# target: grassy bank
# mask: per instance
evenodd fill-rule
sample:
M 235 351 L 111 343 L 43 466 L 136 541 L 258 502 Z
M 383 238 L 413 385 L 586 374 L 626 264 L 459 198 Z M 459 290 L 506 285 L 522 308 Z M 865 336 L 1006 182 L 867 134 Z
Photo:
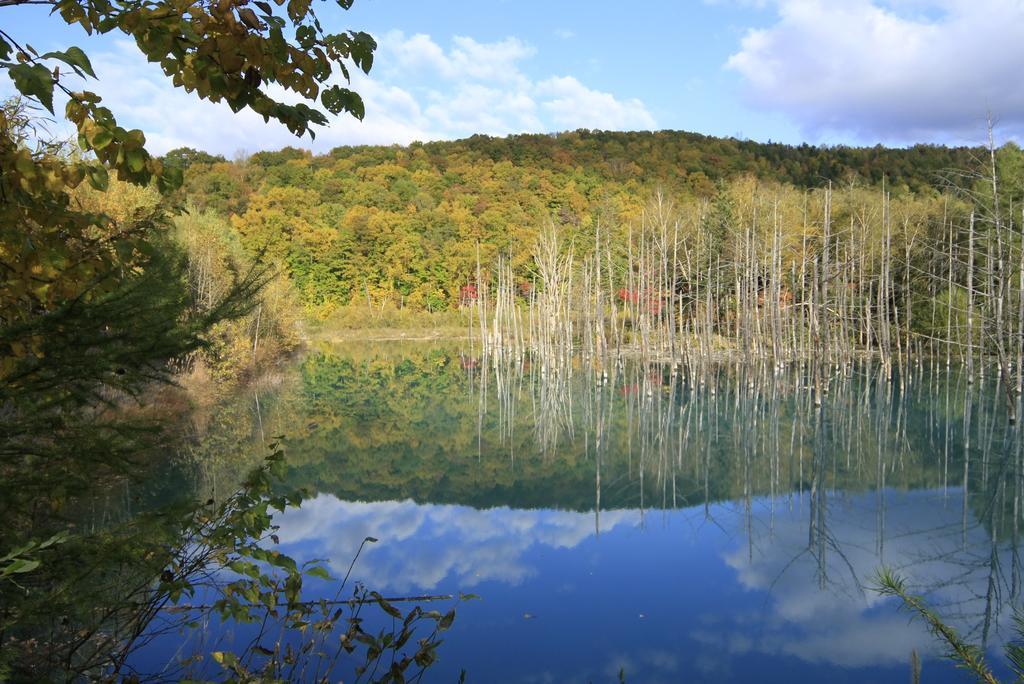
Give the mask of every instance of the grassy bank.
M 466 338 L 470 333 L 470 314 L 458 310 L 438 312 L 421 311 L 408 308 L 401 308 L 389 303 L 382 305 L 369 306 L 353 305 L 339 307 L 325 320 L 309 323 L 309 338 L 330 341 L 348 341 L 425 340 Z

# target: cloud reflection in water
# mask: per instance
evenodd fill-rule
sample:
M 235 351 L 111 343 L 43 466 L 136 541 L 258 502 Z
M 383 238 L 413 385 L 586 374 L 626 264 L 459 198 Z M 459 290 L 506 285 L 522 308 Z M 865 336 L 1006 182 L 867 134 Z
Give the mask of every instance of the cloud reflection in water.
M 357 577 L 372 578 L 375 588 L 401 592 L 435 590 L 445 579 L 467 590 L 486 580 L 518 585 L 539 571 L 522 558 L 527 550 L 537 545 L 554 549 L 572 549 L 595 532 L 594 514 L 552 510 L 522 510 L 503 507 L 479 510 L 467 506 L 420 504 L 411 501 L 365 502 L 344 502 L 329 494 L 321 494 L 279 517 L 280 535 L 287 552 L 306 558 L 314 557 L 326 559 L 336 573 L 344 574 L 365 536 L 377 537 L 379 543 L 366 546 L 359 560 Z M 624 510 L 601 513 L 602 534 L 620 526 L 638 526 L 640 512 Z
M 879 549 L 878 493 L 838 494 L 828 499 L 825 545 L 810 545 L 808 501 L 778 499 L 772 516 L 769 499 L 754 500 L 750 525 L 740 503 L 714 504 L 709 511 L 719 524 L 705 524 L 703 507 L 648 514 L 644 524 L 639 510 L 602 511 L 600 543 L 584 544 L 594 536 L 595 514 L 556 510 L 482 509 L 453 505 L 417 504 L 413 501 L 345 502 L 324 493 L 279 517 L 284 550 L 298 558 L 326 558 L 337 576 L 343 575 L 365 536 L 381 540 L 365 547 L 355 575 L 380 591 L 399 593 L 470 590 L 488 582 L 485 611 L 506 611 L 500 615 L 480 615 L 526 645 L 589 624 L 617 649 L 608 653 L 640 674 L 677 668 L 700 678 L 742 676 L 748 666 L 767 656 L 780 663 L 792 659 L 812 667 L 906 668 L 912 649 L 924 655 L 937 653 L 937 646 L 920 624 L 865 587 L 882 562 L 906 573 L 919 588 L 940 587 L 929 596 L 942 606 L 958 608 L 951 623 L 975 639 L 984 608 L 989 538 L 983 526 L 971 521 L 963 548 L 960 499 L 934 491 L 901 492 L 886 490 L 884 545 Z M 477 625 L 462 626 L 466 631 L 451 637 L 452 648 L 489 649 L 486 634 L 476 634 Z M 508 606 L 548 606 L 542 619 L 525 621 Z M 1009 610 L 995 618 L 992 646 L 1006 638 Z M 587 672 L 598 663 L 575 662 L 567 656 L 565 677 Z M 657 667 L 648 662 L 651 652 L 664 655 Z M 996 554 L 999 561 L 1008 563 L 1008 552 Z M 635 621 L 639 610 L 646 611 L 645 620 Z M 929 674 L 944 680 L 934 665 Z

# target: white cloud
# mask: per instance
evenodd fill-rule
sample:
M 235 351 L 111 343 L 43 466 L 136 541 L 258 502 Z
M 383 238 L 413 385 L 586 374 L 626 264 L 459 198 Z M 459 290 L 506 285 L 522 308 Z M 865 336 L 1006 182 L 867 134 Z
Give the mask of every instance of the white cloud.
M 321 151 L 345 144 L 406 144 L 415 140 L 451 139 L 481 133 L 496 135 L 582 128 L 654 128 L 654 120 L 639 99 L 620 100 L 611 94 L 590 89 L 571 76 L 556 76 L 537 81 L 524 73 L 523 62 L 535 55 L 535 49 L 514 37 L 486 44 L 464 36 L 455 36 L 447 50 L 426 34 L 407 35 L 393 30 L 381 36 L 372 77 L 354 72 L 352 88 L 362 95 L 367 109 L 362 123 L 346 115 L 331 117 L 331 125 L 317 129 L 317 139 L 297 139 L 276 122 L 266 123 L 251 110 L 233 114 L 226 105 L 199 101 L 196 96 L 172 87 L 156 65 L 144 62 L 130 41 L 115 41 L 90 55 L 100 81 L 90 83 L 124 126 L 142 129 L 147 135 L 149 149 L 157 154 L 182 145 L 230 155 L 239 150 L 275 149 L 289 144 Z M 279 89 L 273 94 L 285 100 L 296 101 Z
M 941 490 L 827 495 L 827 508 L 819 519 L 828 531 L 823 553 L 808 544 L 811 517 L 809 499 L 771 507 L 767 499 L 711 506 L 717 525 L 702 527 L 693 550 L 694 575 L 680 574 L 680 581 L 718 571 L 710 557 L 719 554 L 738 591 L 726 590 L 710 612 L 677 614 L 671 644 L 655 639 L 646 645 L 650 650 L 610 654 L 613 676 L 621 666 L 635 673 L 642 667 L 674 673 L 679 664 L 673 657 L 677 648 L 700 654 L 697 664 L 711 679 L 729 679 L 728 668 L 740 655 L 790 656 L 808 662 L 842 667 L 896 666 L 906 663 L 912 650 L 935 656 L 940 646 L 920 623 L 867 587 L 882 564 L 907 577 L 911 590 L 925 594 L 929 603 L 963 634 L 978 640 L 978 626 L 984 621 L 990 562 L 997 559 L 999 590 L 1009 596 L 1012 547 L 1004 543 L 991 555 L 991 536 L 972 515 L 964 532 L 961 499 Z M 575 550 L 577 559 L 594 550 L 580 548 L 594 539 L 595 514 L 559 510 L 477 509 L 406 501 L 347 502 L 323 493 L 276 517 L 283 551 L 300 561 L 324 558 L 337 576 L 343 576 L 365 536 L 374 536 L 357 561 L 355 577 L 368 579 L 379 591 L 405 593 L 472 589 L 488 581 L 508 586 L 508 597 L 543 596 L 555 576 L 567 584 L 582 579 L 550 563 L 553 550 Z M 630 548 L 638 555 L 623 564 L 640 578 L 649 557 L 668 559 L 656 545 L 681 542 L 677 532 L 705 519 L 704 506 L 674 511 L 664 529 L 642 524 L 643 512 L 623 509 L 601 511 L 601 535 L 614 540 L 612 548 Z M 997 604 L 989 645 L 997 648 L 1012 635 L 1009 603 Z M 884 497 L 884 548 L 878 545 L 880 495 Z M 625 538 L 652 535 L 636 545 L 617 547 Z M 584 681 L 591 676 L 561 677 L 559 681 Z M 678 641 L 686 635 L 701 647 Z
M 433 103 L 427 107 L 426 113 L 432 121 L 436 121 L 442 130 L 498 135 L 543 130 L 544 125 L 537 115 L 537 104 L 528 92 L 503 90 L 476 83 L 465 83 L 452 95 L 436 93 L 432 98 Z
M 607 93 L 590 89 L 571 76 L 549 78 L 539 83 L 537 89 L 544 99 L 540 106 L 551 115 L 551 120 L 561 128 L 633 129 L 648 129 L 656 127 L 654 119 L 640 100 L 634 99 L 622 101 Z
M 389 75 L 401 72 L 417 71 L 451 80 L 479 80 L 498 83 L 523 79 L 517 63 L 534 55 L 535 51 L 532 47 L 513 37 L 492 43 L 480 43 L 469 37 L 457 36 L 453 38 L 453 48 L 447 52 L 428 35 L 418 34 L 407 37 L 400 31 L 392 31 L 383 35 L 379 41 L 378 65 L 382 62 Z
M 747 30 L 739 50 L 728 59 L 727 67 L 739 73 L 745 81 L 748 97 L 755 106 L 785 113 L 813 138 L 828 133 L 851 133 L 864 141 L 910 142 L 925 139 L 976 142 L 983 137 L 986 112 L 990 109 L 1001 123 L 1003 135 L 1019 136 L 1024 129 L 1024 91 L 1016 87 L 1024 57 L 1024 4 L 1016 0 L 863 0 L 777 0 L 778 21 L 768 28 Z
M 335 572 L 343 576 L 364 538 L 371 535 L 380 541 L 365 547 L 358 563 L 358 576 L 372 578 L 377 588 L 397 591 L 434 590 L 447 579 L 467 590 L 484 581 L 497 581 L 516 586 L 538 572 L 523 556 L 538 546 L 550 549 L 572 549 L 595 534 L 594 514 L 560 511 L 511 509 L 504 507 L 480 510 L 463 506 L 419 505 L 411 501 L 371 502 L 344 502 L 329 494 L 320 494 L 297 509 L 290 509 L 276 518 L 284 550 L 299 559 L 325 558 Z M 641 517 L 638 511 L 617 510 L 601 512 L 601 532 L 607 532 L 621 525 L 638 526 Z
M 915 621 L 908 625 L 906 614 L 879 609 L 880 604 L 894 604 L 869 588 L 877 571 L 883 564 L 907 578 L 911 591 L 925 594 L 928 602 L 962 634 L 974 635 L 985 614 L 991 543 L 988 531 L 972 517 L 965 531 L 961 526 L 962 504 L 954 494 L 946 500 L 942 490 L 903 492 L 885 490 L 884 547 L 878 545 L 878 493 L 830 496 L 822 519 L 828 541 L 822 545 L 809 545 L 810 510 L 804 507 L 786 511 L 776 509 L 769 540 L 757 536 L 749 547 L 746 538 L 723 556 L 725 563 L 735 571 L 737 582 L 749 592 L 770 592 L 763 611 L 751 615 L 727 616 L 717 624 L 701 625 L 690 634 L 698 641 L 732 653 L 753 651 L 794 656 L 804 661 L 851 667 L 903 663 L 912 649 L 933 655 L 939 648 L 922 623 Z M 1010 636 L 1008 628 L 1012 611 L 1003 609 L 994 621 L 993 644 Z M 1011 567 L 1011 549 L 1003 547 L 996 558 L 1003 568 Z M 756 636 L 750 643 L 735 643 L 735 634 L 743 629 Z

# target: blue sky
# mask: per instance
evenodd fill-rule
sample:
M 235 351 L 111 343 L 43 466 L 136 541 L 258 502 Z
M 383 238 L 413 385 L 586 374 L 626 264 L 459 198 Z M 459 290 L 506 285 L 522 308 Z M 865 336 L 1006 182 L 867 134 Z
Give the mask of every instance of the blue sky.
M 496 135 L 576 129 L 680 129 L 715 135 L 790 142 L 905 145 L 913 142 L 976 143 L 984 140 L 986 113 L 992 110 L 1001 139 L 1020 139 L 1024 128 L 1024 91 L 1019 87 L 1024 57 L 1024 0 L 638 0 L 634 2 L 506 0 L 425 2 L 421 0 L 360 0 L 347 12 L 328 2 L 320 12 L 328 27 L 366 29 L 381 43 L 371 76 L 354 81 L 368 104 L 364 123 L 339 117 L 315 139 L 298 143 L 322 151 L 341 144 L 392 143 L 463 137 L 477 132 Z M 48 17 L 44 7 L 5 9 L 5 30 L 43 50 L 77 44 L 90 54 L 101 80 L 94 86 L 125 125 L 144 129 L 155 152 L 184 144 L 230 155 L 297 143 L 283 128 L 249 114 L 233 115 L 223 106 L 204 103 L 171 88 L 156 67 L 144 63 L 124 36 L 89 37 Z M 0 95 L 11 92 L 10 83 L 0 81 Z

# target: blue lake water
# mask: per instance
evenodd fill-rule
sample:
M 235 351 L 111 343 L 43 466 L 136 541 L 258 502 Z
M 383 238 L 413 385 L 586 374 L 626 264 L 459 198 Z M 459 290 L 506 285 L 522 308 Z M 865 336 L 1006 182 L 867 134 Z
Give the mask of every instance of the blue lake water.
M 958 372 L 925 364 L 890 382 L 876 365 L 829 370 L 828 397 L 817 407 L 806 371 L 723 367 L 702 375 L 655 365 L 626 363 L 605 379 L 586 363 L 544 374 L 528 364 L 492 364 L 455 345 L 380 345 L 316 350 L 279 386 L 212 413 L 188 462 L 199 493 L 227 485 L 260 443 L 282 433 L 290 465 L 287 484 L 311 491 L 303 505 L 278 516 L 280 549 L 299 560 L 325 559 L 333 575 L 343 577 L 365 537 L 377 538 L 359 556 L 351 578 L 390 597 L 475 593 L 479 600 L 437 600 L 439 610 L 455 605 L 457 617 L 424 681 L 456 682 L 462 670 L 470 682 L 608 682 L 761 681 L 906 682 L 913 652 L 921 656 L 924 682 L 969 681 L 947 661 L 922 624 L 871 589 L 873 576 L 882 565 L 897 571 L 969 640 L 986 646 L 997 672 L 1008 672 L 1002 653 L 1020 594 L 1019 524 L 1024 513 L 1021 435 L 1006 423 L 993 379 L 968 384 Z M 181 650 L 180 637 L 163 637 L 135 656 L 139 667 L 158 664 Z M 247 630 L 210 625 L 194 642 L 244 643 Z M 306 588 L 310 598 L 335 595 L 335 584 L 317 581 Z M 350 682 L 351 664 L 343 662 L 333 674 Z

